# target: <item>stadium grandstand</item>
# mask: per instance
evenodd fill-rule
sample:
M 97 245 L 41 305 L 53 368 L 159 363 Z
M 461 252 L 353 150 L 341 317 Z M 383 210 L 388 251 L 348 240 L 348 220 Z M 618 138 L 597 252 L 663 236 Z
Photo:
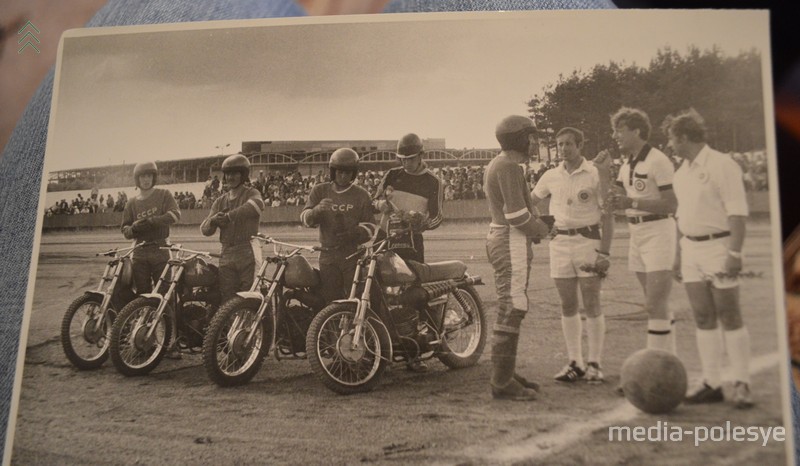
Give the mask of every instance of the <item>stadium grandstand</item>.
M 239 152 L 251 160 L 251 184 L 261 192 L 265 204 L 271 208 L 264 212 L 263 221 L 286 222 L 295 221 L 299 210 L 305 205 L 308 193 L 316 183 L 327 181 L 328 175 L 327 165 L 331 154 L 339 147 L 350 147 L 360 155 L 361 167 L 356 183 L 374 194 L 386 170 L 398 165 L 395 154 L 396 140 L 332 140 L 328 141 L 244 141 Z M 128 198 L 137 194 L 132 177 L 134 163 L 121 165 L 57 171 L 49 173 L 46 197 L 44 201 L 45 229 L 118 225 L 121 213 Z M 479 218 L 486 215 L 482 185 L 485 165 L 499 153 L 500 149 L 447 149 L 444 139 L 425 139 L 425 160 L 432 172 L 442 180 L 445 209 L 451 218 Z M 182 223 L 199 223 L 213 202 L 223 192 L 221 166 L 228 154 L 207 157 L 156 161 L 159 168 L 158 186 L 171 190 L 183 213 Z M 750 153 L 730 154 L 742 167 L 748 191 L 767 193 L 766 156 L 762 150 Z M 539 147 L 539 156 L 528 165 L 527 180 L 532 188 L 544 172 L 560 163 L 556 151 L 543 145 Z M 761 196 L 757 202 L 761 210 L 766 209 L 766 196 Z M 615 172 L 622 160 L 616 159 L 611 171 Z
M 282 170 L 297 170 L 304 176 L 316 175 L 320 170 L 325 168 L 332 152 L 341 147 L 349 147 L 358 152 L 362 162 L 372 170 L 382 171 L 396 165 L 395 156 L 396 140 L 332 140 L 328 141 L 244 141 L 240 153 L 251 159 L 252 172 Z M 127 186 L 131 183 L 130 179 L 134 164 L 62 170 L 49 173 L 47 191 L 51 192 L 98 188 L 109 188 Z M 159 183 L 164 184 L 205 182 L 210 177 L 221 174 L 220 167 L 227 155 L 157 161 L 159 169 Z M 424 139 L 426 161 L 431 166 L 463 166 L 473 164 L 486 164 L 500 149 L 447 149 L 443 138 Z
M 360 155 L 362 173 L 357 182 L 373 193 L 385 170 L 397 165 L 395 154 L 397 140 L 319 140 L 315 141 L 242 141 L 240 154 L 247 156 L 251 163 L 251 179 L 261 191 L 269 206 L 302 205 L 310 188 L 317 182 L 324 181 L 330 156 L 337 148 L 350 147 Z M 91 213 L 121 210 L 127 197 L 135 194 L 132 179 L 133 164 L 116 165 L 49 172 L 46 205 L 48 215 L 57 214 Z M 447 199 L 473 199 L 482 197 L 482 167 L 498 153 L 500 149 L 448 149 L 444 138 L 424 139 L 425 159 L 431 169 L 451 186 L 446 192 Z M 218 182 L 221 178 L 221 164 L 229 154 L 205 157 L 156 161 L 159 168 L 159 185 L 172 190 L 179 201 L 184 200 L 183 208 L 206 208 L 219 191 Z M 209 190 L 213 182 L 214 189 Z

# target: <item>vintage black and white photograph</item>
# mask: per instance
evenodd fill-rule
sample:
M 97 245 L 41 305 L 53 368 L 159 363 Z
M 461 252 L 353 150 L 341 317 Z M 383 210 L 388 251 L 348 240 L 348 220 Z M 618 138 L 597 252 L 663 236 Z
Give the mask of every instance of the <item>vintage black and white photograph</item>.
M 18 464 L 355 464 L 793 464 L 770 62 L 768 14 L 762 11 L 668 11 L 664 10 L 413 14 L 219 22 L 73 30 L 63 35 L 59 50 L 35 245 L 5 460 Z

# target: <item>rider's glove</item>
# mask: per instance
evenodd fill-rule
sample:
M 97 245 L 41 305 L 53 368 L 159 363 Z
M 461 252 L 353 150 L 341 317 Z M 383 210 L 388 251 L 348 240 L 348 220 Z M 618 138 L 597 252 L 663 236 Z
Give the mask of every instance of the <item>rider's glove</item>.
M 149 218 L 143 218 L 145 219 L 140 219 L 134 222 L 131 226 L 131 228 L 134 234 L 145 232 L 151 229 L 153 225 Z

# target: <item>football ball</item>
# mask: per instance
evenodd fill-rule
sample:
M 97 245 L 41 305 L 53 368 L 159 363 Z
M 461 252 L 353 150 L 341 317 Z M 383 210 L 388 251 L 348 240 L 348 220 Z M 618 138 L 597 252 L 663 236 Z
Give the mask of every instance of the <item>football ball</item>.
M 642 411 L 652 414 L 661 414 L 669 412 L 679 405 L 684 399 L 687 388 L 687 376 L 684 366 L 676 356 L 666 351 L 653 349 L 643 349 L 634 353 L 624 362 L 621 372 L 621 384 L 624 395 L 629 402 Z

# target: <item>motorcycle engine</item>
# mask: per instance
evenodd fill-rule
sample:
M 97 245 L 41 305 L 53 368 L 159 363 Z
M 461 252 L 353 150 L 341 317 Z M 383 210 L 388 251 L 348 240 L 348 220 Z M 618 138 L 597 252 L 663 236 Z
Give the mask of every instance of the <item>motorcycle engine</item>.
M 406 288 L 396 287 L 387 287 L 384 294 L 386 298 L 387 306 L 395 328 L 399 336 L 413 339 L 416 335 L 418 331 L 419 317 L 418 309 L 424 306 L 427 297 L 423 289 L 415 285 Z
M 181 310 L 181 320 L 183 324 L 182 332 L 185 340 L 186 345 L 190 348 L 201 348 L 203 344 L 203 340 L 205 329 L 214 309 L 211 305 L 197 301 L 185 302 Z
M 306 334 L 315 314 L 313 310 L 295 301 L 287 306 L 285 314 L 288 317 L 283 321 L 284 331 L 282 336 L 292 353 L 296 354 L 305 352 L 305 346 Z
M 186 287 L 181 299 L 185 302 L 198 302 L 207 303 L 216 306 L 220 306 L 221 296 L 218 287 Z

